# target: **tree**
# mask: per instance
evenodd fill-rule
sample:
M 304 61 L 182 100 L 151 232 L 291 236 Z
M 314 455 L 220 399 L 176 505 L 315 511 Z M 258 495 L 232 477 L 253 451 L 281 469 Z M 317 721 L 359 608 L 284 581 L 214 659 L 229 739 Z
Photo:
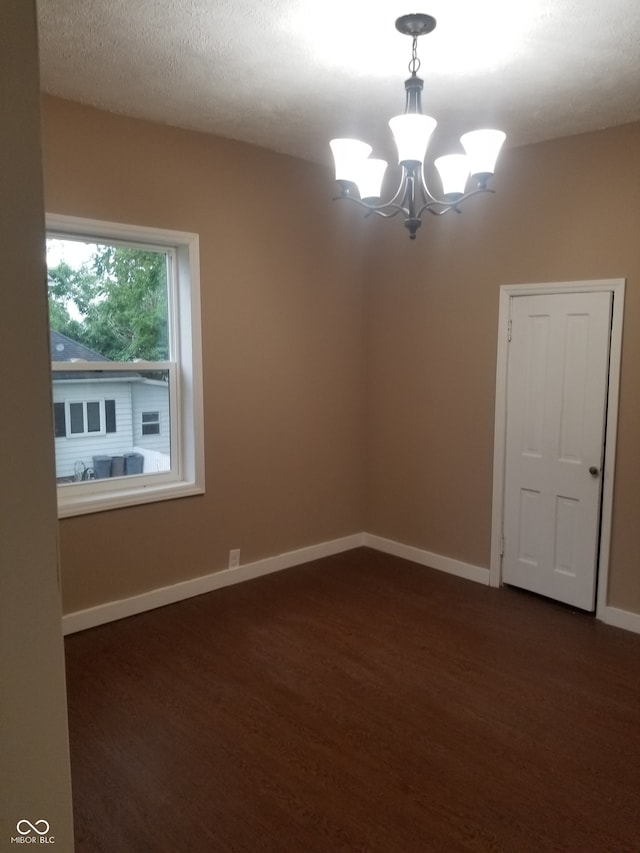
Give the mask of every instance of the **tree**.
M 63 262 L 49 270 L 49 302 L 51 327 L 114 361 L 151 360 L 163 360 L 168 359 L 166 254 L 149 250 L 98 245 L 90 261 L 75 270 Z M 75 307 L 79 320 L 73 319 L 69 310 L 70 304 Z
M 56 330 L 81 343 L 87 344 L 86 338 L 87 330 L 79 320 L 71 316 L 69 306 L 73 305 L 77 309 L 74 313 L 80 315 L 86 314 L 87 306 L 87 296 L 96 285 L 95 277 L 85 265 L 79 269 L 72 268 L 65 261 L 48 270 L 48 292 L 50 325 L 52 329 Z

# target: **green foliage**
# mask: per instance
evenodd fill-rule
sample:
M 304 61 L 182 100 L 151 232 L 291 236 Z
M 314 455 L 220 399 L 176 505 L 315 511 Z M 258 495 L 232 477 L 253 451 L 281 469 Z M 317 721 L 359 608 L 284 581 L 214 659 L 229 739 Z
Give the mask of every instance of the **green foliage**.
M 151 360 L 164 360 L 168 358 L 166 257 L 163 253 L 138 249 L 99 245 L 89 262 L 76 269 L 63 262 L 49 270 L 49 304 L 51 328 L 64 334 L 114 361 Z M 79 318 L 74 320 L 69 309 L 70 304 L 74 305 Z

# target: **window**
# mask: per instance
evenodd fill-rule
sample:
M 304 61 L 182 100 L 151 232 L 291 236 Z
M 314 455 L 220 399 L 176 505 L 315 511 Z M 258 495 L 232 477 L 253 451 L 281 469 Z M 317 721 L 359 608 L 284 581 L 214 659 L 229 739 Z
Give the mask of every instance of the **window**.
M 84 436 L 88 434 L 103 434 L 116 432 L 115 400 L 102 400 L 104 401 L 60 402 L 54 402 L 54 434 L 56 438 L 68 436 Z
M 160 435 L 160 411 L 154 412 L 142 412 L 142 435 Z
M 68 516 L 204 492 L 204 475 L 197 235 L 50 215 L 47 219 L 47 252 L 52 372 L 53 412 L 59 516 Z

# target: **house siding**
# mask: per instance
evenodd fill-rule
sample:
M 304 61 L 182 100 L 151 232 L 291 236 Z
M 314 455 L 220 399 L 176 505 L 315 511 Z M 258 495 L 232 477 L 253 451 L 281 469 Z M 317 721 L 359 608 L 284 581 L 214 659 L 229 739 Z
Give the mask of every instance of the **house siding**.
M 133 386 L 132 391 L 133 443 L 146 449 L 156 451 L 162 454 L 170 455 L 171 436 L 170 431 L 169 390 L 167 383 L 150 380 L 146 380 Z M 159 412 L 159 418 L 160 430 L 158 435 L 142 435 L 142 412 Z
M 53 382 L 53 403 L 67 403 L 71 402 L 115 400 L 116 418 L 116 432 L 94 435 L 70 435 L 67 422 L 67 436 L 55 438 L 56 465 L 56 478 L 74 476 L 76 463 L 80 462 L 87 468 L 93 468 L 93 457 L 99 455 L 113 456 L 133 452 L 132 427 L 131 385 L 127 383 L 102 381 L 94 382 L 71 382 L 67 381 Z

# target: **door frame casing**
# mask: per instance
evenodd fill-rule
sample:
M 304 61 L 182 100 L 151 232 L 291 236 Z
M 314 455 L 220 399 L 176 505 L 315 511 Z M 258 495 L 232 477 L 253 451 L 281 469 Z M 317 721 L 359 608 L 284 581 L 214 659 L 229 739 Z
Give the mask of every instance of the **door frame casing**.
M 506 427 L 507 377 L 509 346 L 509 327 L 512 299 L 522 296 L 585 292 L 607 292 L 612 294 L 612 313 L 606 415 L 605 450 L 603 466 L 601 526 L 598 555 L 596 617 L 603 619 L 607 601 L 615 458 L 617 431 L 620 373 L 625 286 L 625 279 L 612 279 L 512 285 L 502 285 L 500 290 L 496 379 L 493 479 L 490 585 L 496 587 L 502 584 L 502 544 L 504 517 L 504 483 L 506 463 Z

